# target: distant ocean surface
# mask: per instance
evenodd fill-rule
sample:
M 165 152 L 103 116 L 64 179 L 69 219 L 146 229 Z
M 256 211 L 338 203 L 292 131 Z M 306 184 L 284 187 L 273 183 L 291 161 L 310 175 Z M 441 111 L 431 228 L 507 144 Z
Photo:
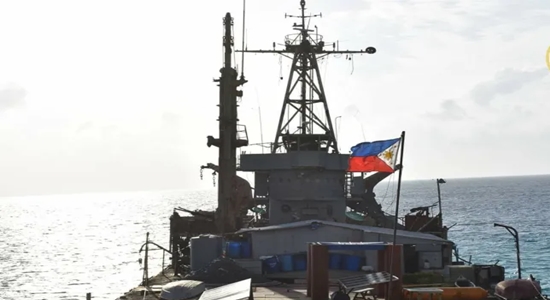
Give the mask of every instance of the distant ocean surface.
M 168 247 L 169 217 L 174 207 L 180 206 L 190 209 L 212 209 L 216 206 L 215 188 L 207 191 L 179 191 L 20 197 L 14 198 L 0 198 L 0 299 L 85 299 L 86 292 L 91 292 L 94 299 L 106 299 L 113 300 L 141 282 L 142 270 L 138 262 L 138 251 L 145 239 L 146 232 L 151 232 L 151 240 Z M 478 263 L 494 263 L 498 260 L 507 268 L 507 277 L 515 277 L 517 273 L 513 238 L 505 229 L 492 227 L 494 222 L 512 225 L 520 232 L 523 276 L 527 277 L 531 273 L 540 280 L 546 293 L 550 293 L 550 239 L 547 232 L 550 227 L 550 176 L 528 176 L 474 179 L 447 179 L 447 183 L 442 185 L 444 223 L 449 227 L 456 223 L 449 233 L 451 239 L 458 245 L 461 256 L 467 258 L 472 254 L 472 261 Z M 405 181 L 402 186 L 401 216 L 414 207 L 434 204 L 437 200 L 436 181 Z M 384 208 L 393 211 L 395 207 L 395 177 L 378 184 L 377 198 Z M 150 262 L 152 276 L 160 270 L 162 253 L 156 250 Z

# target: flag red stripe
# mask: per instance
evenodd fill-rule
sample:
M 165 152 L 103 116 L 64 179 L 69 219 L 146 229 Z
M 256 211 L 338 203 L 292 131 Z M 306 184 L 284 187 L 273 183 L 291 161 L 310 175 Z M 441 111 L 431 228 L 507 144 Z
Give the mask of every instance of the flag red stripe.
M 376 171 L 381 172 L 393 172 L 394 170 L 387 164 L 377 156 L 368 156 L 366 157 L 350 157 L 348 167 L 348 172 L 372 172 Z

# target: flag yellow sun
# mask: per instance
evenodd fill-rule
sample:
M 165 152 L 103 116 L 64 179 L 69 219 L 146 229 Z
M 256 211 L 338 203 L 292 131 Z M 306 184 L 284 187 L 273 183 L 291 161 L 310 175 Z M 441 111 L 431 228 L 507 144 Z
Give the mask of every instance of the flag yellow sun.
M 393 158 L 393 146 L 392 148 L 385 151 L 382 155 L 384 158 L 385 159 L 389 161 Z

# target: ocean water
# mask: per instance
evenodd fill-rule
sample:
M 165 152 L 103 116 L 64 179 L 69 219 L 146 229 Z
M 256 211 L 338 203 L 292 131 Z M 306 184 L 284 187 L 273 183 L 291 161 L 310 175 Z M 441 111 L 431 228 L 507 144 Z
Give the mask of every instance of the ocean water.
M 87 292 L 91 292 L 94 299 L 114 299 L 141 282 L 142 270 L 137 260 L 141 257 L 138 251 L 145 239 L 146 232 L 150 232 L 152 241 L 168 247 L 168 218 L 174 207 L 180 206 L 190 209 L 216 207 L 215 188 L 205 191 L 179 191 L 20 197 L 0 199 L 0 299 L 84 299 Z M 472 179 L 449 179 L 441 186 L 444 222 L 448 226 L 454 225 L 450 231 L 450 238 L 459 246 L 460 255 L 478 263 L 493 263 L 498 261 L 507 268 L 507 277 L 517 276 L 514 244 L 512 236 L 503 228 L 493 227 L 495 222 L 514 226 L 519 232 L 521 244 L 522 271 L 524 278 L 531 273 L 541 281 L 546 293 L 550 293 L 550 239 L 547 232 L 550 227 L 550 176 L 533 176 Z M 403 182 L 400 205 L 401 216 L 413 207 L 437 203 L 436 180 Z M 378 185 L 377 197 L 385 209 L 395 210 L 396 178 L 390 178 Z M 151 253 L 150 274 L 155 274 L 161 270 L 162 254 L 158 251 Z

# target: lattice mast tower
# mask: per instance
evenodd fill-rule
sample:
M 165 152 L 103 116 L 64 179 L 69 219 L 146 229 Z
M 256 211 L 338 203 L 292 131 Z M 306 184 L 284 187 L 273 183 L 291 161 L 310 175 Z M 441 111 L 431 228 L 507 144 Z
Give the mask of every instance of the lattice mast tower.
M 285 14 L 285 17 L 300 19 L 298 23 L 294 23 L 293 28 L 298 33 L 286 35 L 284 49 L 276 49 L 276 43 L 273 43 L 273 50 L 237 50 L 238 52 L 257 53 L 276 53 L 293 60 L 291 66 L 275 138 L 271 148 L 272 153 L 282 152 L 281 146 L 286 152 L 303 150 L 308 151 L 329 151 L 333 153 L 338 153 L 338 146 L 334 129 L 319 68 L 318 60 L 332 54 L 372 54 L 376 52 L 375 48 L 369 47 L 364 50 L 339 50 L 333 42 L 332 46 L 333 50 L 327 50 L 322 37 L 307 27 L 306 19 L 317 17 L 322 17 L 322 14 L 306 15 L 306 0 L 300 0 L 300 6 L 301 14 L 297 16 Z M 315 111 L 322 111 L 324 115 L 318 115 Z M 284 118 L 286 113 L 289 118 Z

